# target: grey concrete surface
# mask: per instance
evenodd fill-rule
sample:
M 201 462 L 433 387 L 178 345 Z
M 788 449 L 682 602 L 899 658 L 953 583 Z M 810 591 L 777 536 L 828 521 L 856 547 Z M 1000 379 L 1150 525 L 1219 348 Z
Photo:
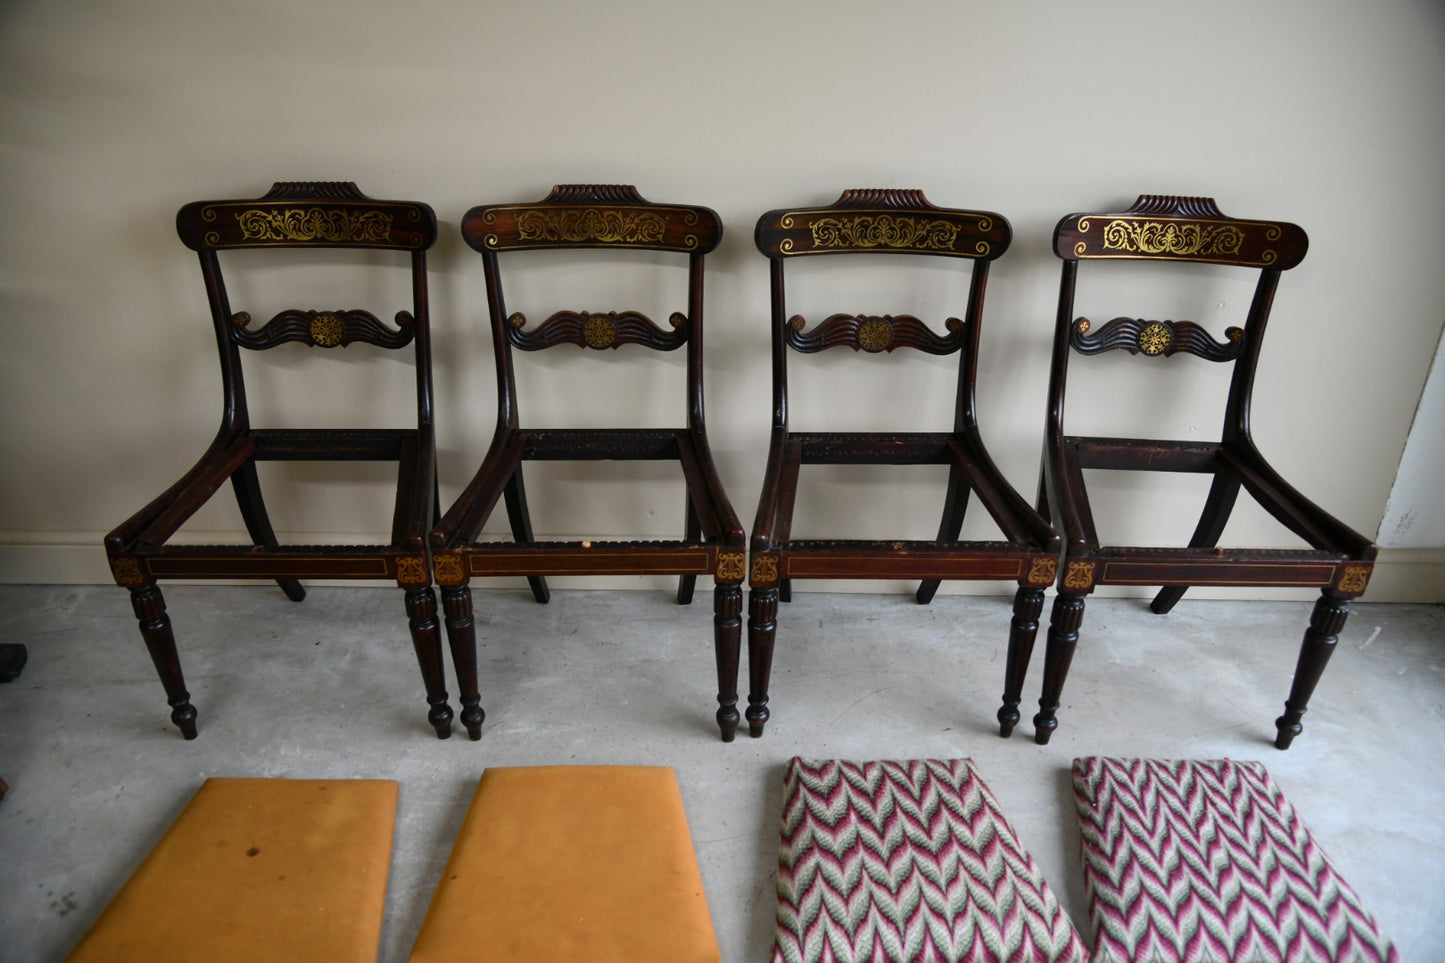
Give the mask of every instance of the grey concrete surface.
M 380 962 L 405 961 L 478 777 L 487 766 L 542 764 L 663 764 L 677 771 L 724 961 L 765 961 L 773 922 L 775 850 L 783 765 L 792 754 L 859 759 L 966 756 L 974 759 L 1085 938 L 1088 926 L 1068 770 L 1075 755 L 1261 759 L 1407 960 L 1445 959 L 1445 671 L 1445 608 L 1357 604 L 1292 750 L 1280 753 L 1270 745 L 1310 603 L 1183 601 L 1169 617 L 1153 616 L 1138 599 L 1091 599 L 1053 743 L 1036 747 L 1028 720 L 1041 678 L 1042 635 L 1025 691 L 1025 721 L 1007 742 L 994 731 L 1010 607 L 1006 597 L 941 596 L 925 608 L 905 596 L 800 594 L 780 611 L 769 729 L 764 738 L 722 745 L 715 732 L 709 591 L 701 585 L 694 605 L 679 609 L 665 592 L 555 590 L 551 604 L 538 607 L 522 587 L 476 592 L 485 729 L 480 742 L 432 737 L 398 590 L 385 588 L 317 588 L 298 606 L 272 586 L 165 588 L 200 726 L 200 739 L 185 743 L 174 728 L 123 591 L 114 587 L 0 586 L 0 640 L 24 642 L 31 655 L 21 678 L 0 688 L 0 774 L 11 786 L 0 806 L 0 961 L 61 961 L 206 776 L 393 778 L 401 787 Z

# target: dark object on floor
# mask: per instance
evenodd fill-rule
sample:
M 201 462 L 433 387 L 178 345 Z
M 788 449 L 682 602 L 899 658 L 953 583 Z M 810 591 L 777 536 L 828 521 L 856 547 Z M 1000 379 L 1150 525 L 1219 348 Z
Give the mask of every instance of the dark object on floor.
M 475 476 L 432 534 L 435 571 L 460 690 L 461 719 L 472 739 L 478 739 L 484 718 L 477 687 L 475 630 L 469 581 L 471 577 L 525 576 L 538 603 L 549 601 L 546 575 L 679 575 L 677 602 L 690 603 L 697 575 L 713 576 L 718 722 L 723 741 L 732 741 L 739 719 L 736 684 L 741 644 L 741 582 L 745 574 L 745 535 L 724 492 L 711 455 L 703 420 L 703 260 L 722 237 L 719 217 L 709 208 L 649 203 L 628 185 L 559 185 L 542 201 L 473 207 L 461 221 L 464 240 L 482 256 L 497 371 L 498 419 L 491 446 Z M 663 352 L 686 348 L 686 427 L 537 429 L 520 426 L 513 351 L 532 352 L 560 345 L 599 352 L 630 344 Z M 550 541 L 534 539 L 523 478 L 526 461 L 596 462 L 605 460 L 672 462 L 685 486 L 684 536 L 665 540 Z M 638 310 L 557 310 L 529 329 L 527 316 L 504 307 L 501 262 L 515 263 L 531 251 L 550 251 L 594 272 L 603 262 L 622 271 L 656 272 L 656 285 L 687 272 L 686 313 L 672 312 L 666 331 Z M 499 500 L 504 501 L 513 541 L 477 540 Z M 615 524 L 624 532 L 632 522 L 618 518 Z
M 1302 261 L 1309 241 L 1296 224 L 1227 218 L 1211 198 L 1143 195 L 1124 213 L 1068 215 L 1056 227 L 1054 247 L 1063 264 L 1052 360 L 1039 508 L 1064 533 L 1066 545 L 1049 629 L 1040 710 L 1034 719 L 1036 743 L 1049 742 L 1065 679 L 1078 640 L 1086 596 L 1098 585 L 1162 586 L 1150 608 L 1166 614 L 1191 585 L 1316 587 L 1322 590 L 1304 637 L 1284 714 L 1276 720 L 1276 748 L 1285 749 L 1302 730 L 1301 719 L 1348 615 L 1351 600 L 1365 591 L 1377 553 L 1375 545 L 1309 501 L 1274 471 L 1258 450 L 1250 432 L 1251 397 L 1263 336 L 1280 275 Z M 1220 442 L 1065 435 L 1064 430 L 1065 385 L 1072 353 L 1090 356 L 1119 349 L 1157 363 L 1179 353 L 1233 366 Z M 1120 259 L 1156 267 L 1154 281 L 1218 270 L 1211 265 L 1259 270 L 1255 291 L 1243 328 L 1228 327 L 1221 342 L 1197 323 L 1121 316 L 1100 324 L 1074 314 L 1076 278 L 1082 260 L 1103 263 Z M 1188 547 L 1122 546 L 1097 534 L 1084 481 L 1087 470 L 1201 473 L 1213 476 L 1204 507 Z M 1309 547 L 1262 549 L 1216 548 L 1241 488 Z M 1326 464 L 1335 453 L 1322 449 Z
M 261 199 L 191 202 L 176 214 L 180 240 L 199 255 L 220 357 L 223 395 L 223 421 L 209 449 L 184 477 L 105 538 L 105 544 L 116 583 L 129 590 L 145 643 L 165 688 L 172 719 L 187 740 L 197 737 L 196 709 L 191 705 L 158 578 L 274 580 L 293 602 L 305 598 L 300 578 L 394 580 L 404 591 L 412 638 L 430 708 L 427 719 L 440 739 L 449 735 L 452 713 L 446 701 L 441 639 L 425 539 L 435 516 L 436 485 L 426 255 L 437 234 L 432 208 L 417 202 L 372 200 L 348 182 L 281 182 Z M 302 367 L 330 351 L 360 342 L 373 349 L 412 353 L 415 391 L 395 406 L 398 419 L 414 404 L 414 428 L 252 428 L 243 378 L 242 351 L 257 353 L 283 346 L 278 364 Z M 279 545 L 262 497 L 256 464 L 263 462 L 381 462 L 396 465 L 397 487 L 388 543 L 377 545 Z M 404 261 L 410 267 L 410 309 L 396 312 L 394 328 L 367 310 L 348 305 L 318 310 L 284 310 L 255 325 L 249 313 L 233 311 L 222 274 L 222 251 L 228 267 L 273 268 L 284 258 L 294 270 L 346 270 L 357 294 L 375 296 L 384 261 Z M 238 545 L 167 545 L 181 526 L 229 481 L 252 542 Z M 376 380 L 359 368 L 354 397 L 359 403 L 377 392 Z M 317 249 L 347 249 L 346 267 Z M 356 530 L 382 530 L 386 522 L 377 518 Z
M 28 655 L 26 648 L 23 644 L 15 643 L 0 644 L 0 683 L 7 683 L 17 679 L 27 661 Z

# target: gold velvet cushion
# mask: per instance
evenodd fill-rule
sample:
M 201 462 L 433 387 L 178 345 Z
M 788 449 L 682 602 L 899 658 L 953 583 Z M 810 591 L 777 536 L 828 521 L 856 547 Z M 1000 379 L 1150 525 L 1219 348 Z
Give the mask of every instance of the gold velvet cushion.
M 160 963 L 279 960 L 376 961 L 381 929 L 398 791 L 394 781 L 215 778 L 207 780 L 69 957 L 70 963 L 133 961 Z
M 482 777 L 410 957 L 412 963 L 522 963 L 585 960 L 589 963 L 652 961 L 716 963 L 720 958 L 674 772 L 668 767 L 599 767 L 492 768 Z

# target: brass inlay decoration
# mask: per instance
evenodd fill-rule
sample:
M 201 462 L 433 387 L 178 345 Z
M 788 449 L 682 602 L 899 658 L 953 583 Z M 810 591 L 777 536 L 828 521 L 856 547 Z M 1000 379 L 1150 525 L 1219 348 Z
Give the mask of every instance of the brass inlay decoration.
M 145 580 L 140 568 L 139 561 L 134 558 L 118 558 L 110 560 L 114 578 L 118 585 L 129 588 L 135 588 L 141 586 Z
M 606 208 L 566 208 L 556 210 L 530 209 L 516 213 L 516 226 L 519 237 L 525 241 L 583 242 L 590 241 L 631 244 L 646 243 L 660 243 L 663 239 L 666 226 L 665 218 L 653 212 Z
M 1105 226 L 1103 234 L 1104 249 L 1114 249 L 1147 254 L 1169 254 L 1183 256 L 1199 255 L 1212 256 L 1238 256 L 1244 240 L 1244 233 L 1236 227 L 1226 224 L 1129 220 L 1117 219 Z M 1082 221 L 1079 229 L 1087 229 Z
M 1031 563 L 1027 578 L 1029 584 L 1035 586 L 1046 586 L 1053 583 L 1057 573 L 1057 558 L 1051 557 L 1047 558 L 1034 558 Z
M 305 241 L 371 243 L 386 243 L 390 237 L 392 217 L 380 211 L 353 211 L 312 207 L 272 210 L 250 209 L 236 215 L 239 229 L 245 239 L 267 241 Z
M 462 556 L 457 555 L 435 555 L 433 560 L 435 575 L 437 582 L 442 585 L 449 586 L 461 585 L 465 580 L 465 575 Z
M 1081 334 L 1086 334 L 1091 329 L 1092 325 L 1091 321 L 1086 318 L 1080 318 L 1076 323 L 1076 329 Z
M 316 315 L 311 321 L 309 327 L 309 334 L 312 341 L 315 345 L 323 347 L 333 347 L 341 342 L 344 332 L 344 328 L 339 318 L 334 314 L 327 312 L 323 312 Z
M 818 218 L 809 225 L 814 246 L 822 248 L 839 246 L 931 249 L 952 251 L 960 228 L 944 220 L 929 220 L 885 214 L 861 214 L 852 216 L 831 216 Z
M 617 337 L 617 328 L 615 323 L 604 314 L 592 314 L 586 321 L 583 328 L 584 337 L 588 346 L 595 349 L 604 349 L 613 345 Z
M 1343 574 L 1338 583 L 1338 589 L 1343 592 L 1359 593 L 1364 591 L 1368 583 L 1372 567 L 1363 565 L 1352 565 L 1345 567 Z
M 893 327 L 887 321 L 877 318 L 873 318 L 864 321 L 858 326 L 857 336 L 859 345 L 865 352 L 876 353 L 887 350 L 893 341 Z
M 746 573 L 744 552 L 719 552 L 715 573 L 715 578 L 726 581 L 740 581 Z
M 771 555 L 760 555 L 753 558 L 752 563 L 750 581 L 755 584 L 766 585 L 776 582 L 779 576 L 779 560 L 777 556 Z
M 1070 562 L 1064 582 L 1064 588 L 1079 590 L 1087 590 L 1092 587 L 1095 568 L 1097 563 L 1091 562 Z
M 400 585 L 422 586 L 427 584 L 428 578 L 425 558 L 421 556 L 404 556 L 397 559 L 397 580 Z
M 1145 355 L 1154 356 L 1164 353 L 1170 347 L 1172 340 L 1172 332 L 1165 324 L 1156 321 L 1146 324 L 1138 336 L 1138 347 Z

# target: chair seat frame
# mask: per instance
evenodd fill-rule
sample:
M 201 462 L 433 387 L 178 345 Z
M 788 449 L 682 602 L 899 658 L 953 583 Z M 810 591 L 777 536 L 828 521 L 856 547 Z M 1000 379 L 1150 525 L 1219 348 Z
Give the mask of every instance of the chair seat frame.
M 179 238 L 199 255 L 220 356 L 223 396 L 222 422 L 209 448 L 182 478 L 104 538 L 115 581 L 130 591 L 143 638 L 166 691 L 173 721 L 187 740 L 197 737 L 197 712 L 190 699 L 158 579 L 274 579 L 293 602 L 305 598 L 300 578 L 391 580 L 404 590 L 410 630 L 429 703 L 428 720 L 440 739 L 449 735 L 452 712 L 447 703 L 440 632 L 428 557 L 427 534 L 436 517 L 436 470 L 425 253 L 436 238 L 435 215 L 425 203 L 369 199 L 351 182 L 278 182 L 261 198 L 196 202 L 183 206 L 176 217 Z M 356 342 L 392 350 L 413 347 L 418 426 L 401 429 L 330 428 L 270 429 L 251 427 L 240 350 L 263 351 L 291 342 L 328 350 Z M 233 313 L 222 274 L 219 252 L 263 248 L 389 250 L 407 253 L 411 271 L 412 309 L 398 312 L 394 329 L 363 309 L 284 310 L 257 327 L 247 312 Z M 265 461 L 373 461 L 397 464 L 397 486 L 389 542 L 378 545 L 279 545 L 262 498 L 256 464 Z M 231 483 L 251 545 L 171 545 L 167 541 L 227 482 Z
M 1003 708 L 997 716 L 1005 734 L 1016 725 L 1023 680 L 1039 624 L 1045 590 L 1054 580 L 1061 539 L 1004 478 L 983 445 L 977 423 L 974 393 L 981 314 L 990 263 L 1005 252 L 1012 236 L 1008 222 L 996 213 L 935 207 L 919 190 L 847 190 L 831 206 L 772 210 L 758 220 L 754 240 L 771 265 L 773 394 L 773 421 L 767 466 L 750 543 L 748 723 L 751 736 L 760 737 L 770 716 L 769 691 L 779 601 L 790 601 L 793 579 L 921 579 L 916 601 L 930 603 L 942 580 L 1012 580 L 1017 582 L 1008 648 Z M 960 362 L 952 432 L 793 432 L 789 427 L 787 351 L 811 353 L 841 346 L 873 355 L 906 347 L 936 355 L 959 354 Z M 942 335 L 912 315 L 832 315 L 808 332 L 802 316 L 788 317 L 785 301 L 785 264 L 794 257 L 833 254 L 906 255 L 962 259 L 973 263 L 965 318 L 949 318 Z M 947 465 L 949 473 L 942 517 L 936 540 L 794 539 L 792 523 L 802 465 Z M 959 540 L 970 496 L 975 494 L 1004 535 L 1000 541 Z
M 1086 596 L 1100 585 L 1161 585 L 1150 607 L 1157 615 L 1169 612 L 1191 585 L 1312 587 L 1322 589 L 1304 636 L 1284 714 L 1276 720 L 1276 747 L 1285 750 L 1302 730 L 1301 719 L 1348 615 L 1350 601 L 1366 589 L 1377 553 L 1376 546 L 1299 493 L 1270 466 L 1255 444 L 1250 429 L 1251 398 L 1262 341 L 1280 276 L 1302 260 L 1309 245 L 1304 231 L 1291 223 L 1226 218 L 1212 198 L 1144 194 L 1125 212 L 1068 215 L 1055 230 L 1054 249 L 1063 262 L 1053 353 L 1038 505 L 1041 513 L 1065 533 L 1046 651 L 1043 689 L 1035 721 L 1035 742 L 1046 745 L 1055 729 L 1063 685 L 1078 641 Z M 1159 359 L 1183 352 L 1211 362 L 1234 364 L 1219 442 L 1208 443 L 1064 434 L 1065 383 L 1071 354 L 1092 355 L 1112 350 Z M 1260 270 L 1244 328 L 1230 327 L 1219 342 L 1194 322 L 1118 317 L 1100 326 L 1074 314 L 1076 279 L 1081 261 L 1123 259 L 1221 265 Z M 1199 520 L 1187 547 L 1151 547 L 1101 544 L 1082 472 L 1091 469 L 1209 474 L 1212 482 Z M 1306 548 L 1227 548 L 1217 545 L 1242 490 L 1305 544 Z
M 477 206 L 468 211 L 461 224 L 465 241 L 482 256 L 497 369 L 498 417 L 492 442 L 477 472 L 431 534 L 434 567 L 460 691 L 461 719 L 472 739 L 479 739 L 484 718 L 477 681 L 475 626 L 469 582 L 473 577 L 526 576 L 536 602 L 549 601 L 548 575 L 678 575 L 678 604 L 690 604 L 698 574 L 714 578 L 714 641 L 718 688 L 716 719 L 723 741 L 731 741 L 739 722 L 737 687 L 741 642 L 741 582 L 745 574 L 745 534 L 727 498 L 710 451 L 703 408 L 703 288 L 705 256 L 721 239 L 721 222 L 710 208 L 649 203 L 630 185 L 559 185 L 542 201 Z M 534 351 L 565 344 L 602 352 L 633 344 L 661 351 L 686 349 L 686 426 L 676 428 L 526 428 L 520 424 L 513 350 Z M 523 477 L 525 461 L 669 461 L 679 466 L 686 491 L 684 533 L 679 539 L 577 541 L 536 538 L 533 532 Z M 637 311 L 558 311 L 531 330 L 522 314 L 507 314 L 499 262 L 502 254 L 519 250 L 649 250 L 685 256 L 688 270 L 687 312 L 672 314 L 668 331 Z M 513 539 L 504 542 L 478 540 L 499 500 L 504 502 Z

